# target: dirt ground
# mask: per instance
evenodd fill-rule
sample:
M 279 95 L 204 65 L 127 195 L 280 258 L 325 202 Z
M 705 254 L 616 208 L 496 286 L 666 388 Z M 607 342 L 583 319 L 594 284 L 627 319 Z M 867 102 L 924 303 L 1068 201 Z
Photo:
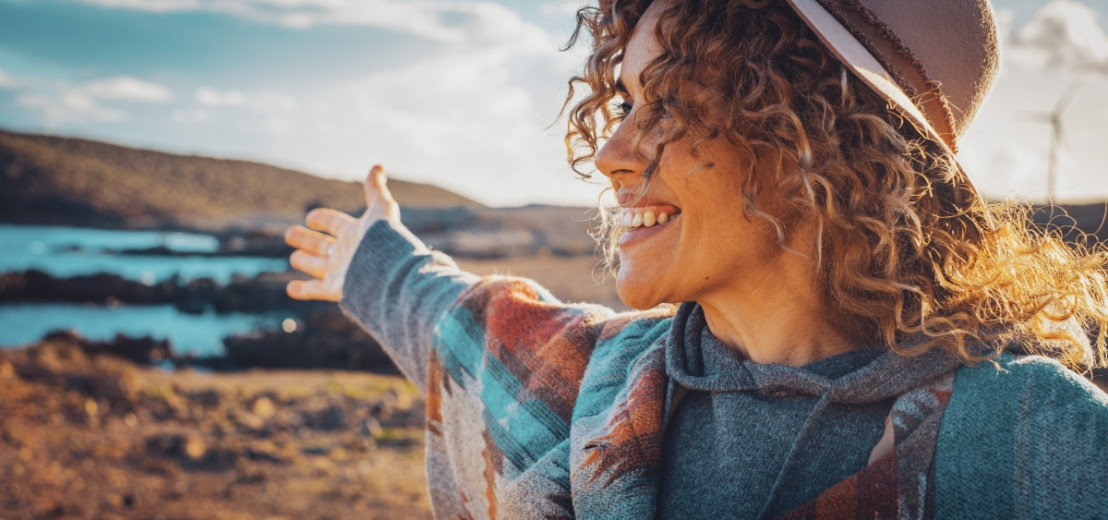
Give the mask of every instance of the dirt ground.
M 152 368 L 141 368 L 108 356 L 89 357 L 75 345 L 55 342 L 0 354 L 0 519 L 265 519 L 426 518 L 430 516 L 423 465 L 423 404 L 415 388 L 400 378 L 361 373 L 303 371 L 214 374 L 189 371 L 171 373 Z

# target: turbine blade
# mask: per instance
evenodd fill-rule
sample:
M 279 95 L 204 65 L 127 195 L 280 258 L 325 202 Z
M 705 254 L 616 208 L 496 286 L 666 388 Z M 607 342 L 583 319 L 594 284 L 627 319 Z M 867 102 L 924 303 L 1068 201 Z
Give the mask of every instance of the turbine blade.
M 1053 113 L 1059 116 L 1063 113 L 1073 100 L 1079 87 L 1079 83 L 1071 83 L 1063 94 L 1056 103 Z
M 1051 124 L 1053 115 L 1052 113 L 1034 112 L 1025 112 L 1021 114 L 1021 120 L 1031 122 Z

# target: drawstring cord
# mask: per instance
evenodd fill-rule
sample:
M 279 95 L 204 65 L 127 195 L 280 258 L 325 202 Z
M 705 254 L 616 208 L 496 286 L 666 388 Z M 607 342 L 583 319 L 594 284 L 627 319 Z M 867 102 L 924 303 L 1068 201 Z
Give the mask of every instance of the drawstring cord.
M 821 414 L 830 402 L 830 390 L 822 394 L 820 399 L 813 408 L 808 417 L 795 437 L 793 444 L 769 492 L 762 508 L 757 518 L 762 519 L 766 518 L 781 486 L 783 484 L 785 477 L 791 469 L 795 457 L 799 451 L 799 447 L 809 431 L 814 426 L 816 418 Z

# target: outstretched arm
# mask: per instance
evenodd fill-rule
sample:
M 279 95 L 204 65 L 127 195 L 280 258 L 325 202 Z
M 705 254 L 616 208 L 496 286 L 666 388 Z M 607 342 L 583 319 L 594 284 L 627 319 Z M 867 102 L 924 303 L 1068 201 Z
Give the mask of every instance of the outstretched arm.
M 405 375 L 422 389 L 426 388 L 427 362 L 437 323 L 459 294 L 478 280 L 477 276 L 462 272 L 446 255 L 432 252 L 401 224 L 398 206 L 387 189 L 383 167 L 374 166 L 364 184 L 367 209 L 359 219 L 333 209 L 315 209 L 306 216 L 307 227 L 295 226 L 286 233 L 286 241 L 296 249 L 289 259 L 293 267 L 312 276 L 310 280 L 289 282 L 287 293 L 295 299 L 334 301 L 339 302 L 343 312 L 377 340 Z

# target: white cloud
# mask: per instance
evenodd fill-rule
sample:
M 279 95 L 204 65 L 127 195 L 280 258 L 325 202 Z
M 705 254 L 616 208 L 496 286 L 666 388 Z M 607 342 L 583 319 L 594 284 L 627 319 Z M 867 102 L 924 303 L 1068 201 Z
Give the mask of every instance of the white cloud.
M 117 107 L 104 105 L 115 102 L 162 103 L 172 100 L 172 93 L 167 87 L 128 76 L 116 76 L 79 83 L 59 82 L 51 84 L 34 84 L 20 85 L 23 91 L 16 99 L 17 105 L 26 109 L 38 111 L 42 114 L 44 122 L 51 127 L 71 123 L 86 123 L 117 122 L 127 119 L 127 113 Z
M 196 90 L 195 101 L 200 106 L 210 108 L 220 108 L 243 109 L 259 115 L 268 116 L 276 112 L 290 112 L 296 110 L 298 102 L 294 96 L 278 91 L 243 92 L 237 89 L 220 90 L 212 87 L 201 87 Z
M 117 122 L 126 118 L 126 114 L 119 110 L 103 106 L 94 98 L 78 90 L 68 90 L 51 94 L 33 93 L 20 94 L 15 103 L 24 108 L 40 111 L 47 126 L 52 127 L 68 123 Z
M 194 0 L 83 0 L 83 3 L 93 4 L 104 7 L 132 9 L 156 12 L 165 12 L 189 10 L 200 8 L 201 2 Z
M 539 11 L 543 16 L 561 21 L 566 20 L 572 20 L 579 9 L 586 4 L 580 0 L 556 0 L 554 1 L 547 1 L 540 5 Z
M 1108 75 L 1108 34 L 1098 19 L 1097 12 L 1085 5 L 1071 0 L 1054 0 L 1039 10 L 1033 19 L 1017 30 L 1008 29 L 1005 39 L 1004 57 L 1007 62 L 1022 68 L 1034 70 L 1059 68 Z M 1010 16 L 1000 21 L 1010 23 Z
M 195 96 L 197 103 L 207 106 L 241 106 L 245 99 L 244 95 L 239 90 L 230 90 L 222 91 L 208 87 L 201 87 L 196 92 Z
M 91 97 L 107 100 L 158 103 L 169 101 L 172 96 L 171 92 L 167 87 L 126 76 L 119 76 L 95 80 L 84 84 L 78 88 Z
M 304 95 L 303 117 L 295 121 L 302 150 L 281 150 L 290 153 L 310 155 L 317 171 L 350 176 L 363 175 L 366 167 L 376 162 L 384 164 L 401 178 L 434 183 L 492 204 L 518 204 L 528 201 L 595 200 L 596 189 L 581 186 L 566 166 L 560 129 L 546 130 L 555 115 L 526 83 L 538 70 L 542 79 L 562 83 L 561 56 L 554 53 L 517 60 L 509 52 L 471 52 L 410 64 L 402 69 L 380 72 L 338 85 L 326 86 L 311 95 Z
M 210 114 L 207 110 L 198 108 L 196 109 L 176 109 L 171 113 L 170 118 L 173 123 L 182 124 L 196 124 L 209 122 Z
M 9 89 L 14 88 L 19 85 L 15 78 L 8 74 L 2 69 L 0 69 L 0 89 Z
M 109 8 L 140 10 L 155 12 L 198 11 L 220 12 L 260 22 L 301 29 L 322 25 L 352 25 L 367 26 L 416 35 L 433 40 L 454 43 L 473 43 L 477 44 L 506 43 L 519 47 L 551 44 L 541 29 L 525 22 L 510 8 L 491 2 L 445 2 L 437 0 L 74 0 L 79 2 Z

